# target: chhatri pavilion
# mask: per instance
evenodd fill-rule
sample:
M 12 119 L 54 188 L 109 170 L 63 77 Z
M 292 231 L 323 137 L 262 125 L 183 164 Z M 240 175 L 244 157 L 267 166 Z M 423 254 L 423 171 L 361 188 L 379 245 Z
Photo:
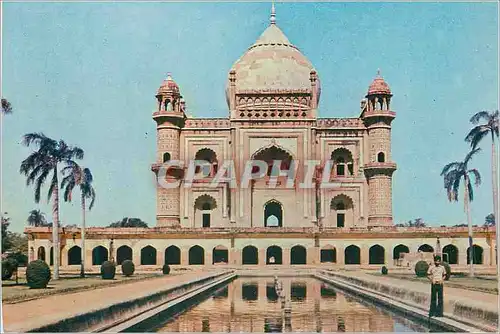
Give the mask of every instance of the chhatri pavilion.
M 391 109 L 393 94 L 387 82 L 378 74 L 370 83 L 371 75 L 366 76 L 368 90 L 360 93 L 361 106 L 353 106 L 354 118 L 323 118 L 318 114 L 321 92 L 320 76 L 306 56 L 286 36 L 277 24 L 273 5 L 269 26 L 233 65 L 227 76 L 226 94 L 228 109 L 228 118 L 192 118 L 188 116 L 181 89 L 169 74 L 156 93 L 156 109 L 152 115 L 157 131 L 157 156 L 150 169 L 158 176 L 163 166 L 174 160 L 186 161 L 203 160 L 211 166 L 207 177 L 195 181 L 187 187 L 183 178 L 187 167 L 171 168 L 164 177 L 171 181 L 179 181 L 180 187 L 165 188 L 158 184 L 156 195 L 156 226 L 149 228 L 87 228 L 85 262 L 89 268 L 97 268 L 104 260 L 113 259 L 119 264 L 129 258 L 138 266 L 162 266 L 165 262 L 175 266 L 208 266 L 217 265 L 258 267 L 299 265 L 352 266 L 408 266 L 413 261 L 438 252 L 453 266 L 464 266 L 469 262 L 467 228 L 420 228 L 396 227 L 393 222 L 392 203 L 392 179 L 397 176 L 397 166 L 391 154 L 391 128 L 397 114 Z M 233 161 L 236 175 L 241 175 L 246 162 L 252 160 L 270 162 L 280 160 L 285 168 L 298 160 L 297 179 L 308 173 L 302 163 L 307 160 L 332 161 L 329 181 L 337 185 L 332 188 L 288 186 L 283 177 L 279 176 L 274 186 L 270 187 L 271 173 L 251 182 L 249 187 L 230 187 L 230 182 L 222 182 L 213 187 L 210 182 L 226 161 Z M 495 228 L 474 228 L 474 262 L 480 266 L 495 266 Z M 78 268 L 81 260 L 80 228 L 61 229 L 61 267 Z M 29 237 L 30 260 L 40 258 L 52 263 L 53 253 L 50 228 L 29 227 L 24 231 Z

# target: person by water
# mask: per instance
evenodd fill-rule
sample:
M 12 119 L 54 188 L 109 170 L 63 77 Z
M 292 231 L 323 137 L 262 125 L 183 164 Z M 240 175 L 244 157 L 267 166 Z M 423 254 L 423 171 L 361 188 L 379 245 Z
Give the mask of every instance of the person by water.
M 434 256 L 434 265 L 429 267 L 427 274 L 428 279 L 431 281 L 431 301 L 429 313 L 429 317 L 443 317 L 443 285 L 446 275 L 446 271 L 445 267 L 441 263 L 441 256 Z

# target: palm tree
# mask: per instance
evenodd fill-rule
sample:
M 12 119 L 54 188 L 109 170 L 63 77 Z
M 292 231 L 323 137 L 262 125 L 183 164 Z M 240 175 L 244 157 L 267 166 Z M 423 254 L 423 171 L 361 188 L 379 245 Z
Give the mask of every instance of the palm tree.
M 27 219 L 27 222 L 29 226 L 40 227 L 48 226 L 48 224 L 45 217 L 45 214 L 39 210 L 31 210 Z
M 477 147 L 483 139 L 489 135 L 491 136 L 491 148 L 492 180 L 493 202 L 493 215 L 496 220 L 499 216 L 498 207 L 499 207 L 498 190 L 498 182 L 497 159 L 495 140 L 499 138 L 499 111 L 497 110 L 493 112 L 482 111 L 475 114 L 469 121 L 475 126 L 466 137 L 465 140 L 470 143 L 473 149 Z M 497 246 L 500 241 L 500 230 L 497 229 Z M 500 266 L 498 269 L 498 273 L 500 276 Z M 500 252 L 500 248 L 497 248 L 497 252 Z M 495 219 L 492 224 L 495 225 Z
M 86 168 L 82 168 L 75 162 L 70 162 L 63 170 L 63 179 L 60 187 L 64 189 L 64 200 L 67 202 L 72 200 L 72 192 L 75 186 L 79 186 L 81 195 L 82 218 L 81 237 L 81 267 L 80 276 L 85 277 L 85 232 L 86 222 L 85 218 L 86 204 L 86 199 L 90 199 L 89 212 L 92 208 L 95 201 L 95 191 L 92 185 L 93 179 L 90 169 Z
M 8 114 L 12 113 L 12 108 L 11 104 L 7 99 L 3 98 L 1 98 L 2 114 Z
M 70 147 L 62 140 L 57 141 L 48 137 L 41 133 L 30 133 L 23 136 L 23 144 L 28 147 L 33 144 L 37 146 L 37 150 L 33 151 L 21 164 L 19 172 L 27 177 L 27 185 L 35 184 L 35 202 L 39 204 L 41 189 L 50 173 L 51 179 L 47 198 L 49 202 L 52 198 L 53 206 L 53 225 L 52 229 L 54 250 L 54 279 L 59 279 L 59 263 L 60 247 L 58 238 L 59 226 L 59 193 L 58 170 L 60 163 L 67 164 L 73 162 L 74 159 L 82 159 L 84 155 L 84 151 L 77 147 Z
M 471 177 L 474 178 L 474 182 L 476 187 L 481 183 L 481 177 L 479 171 L 476 169 L 469 169 L 468 165 L 472 157 L 481 150 L 477 148 L 469 152 L 463 161 L 459 162 L 453 162 L 446 165 L 440 175 L 444 177 L 444 186 L 447 192 L 448 200 L 457 202 L 460 185 L 463 181 L 464 187 L 464 208 L 467 214 L 469 241 L 470 277 L 474 277 L 473 266 L 473 248 L 472 223 L 469 204 L 474 199 L 473 187 L 471 183 Z

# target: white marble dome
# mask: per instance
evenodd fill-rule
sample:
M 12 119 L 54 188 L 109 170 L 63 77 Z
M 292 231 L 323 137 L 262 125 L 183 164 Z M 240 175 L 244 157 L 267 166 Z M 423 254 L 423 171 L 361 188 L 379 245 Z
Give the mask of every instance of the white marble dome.
M 264 31 L 258 39 L 234 64 L 231 69 L 235 71 L 235 83 L 237 92 L 258 90 L 262 91 L 294 90 L 311 89 L 310 74 L 314 68 L 310 61 L 303 55 L 297 47 L 292 44 L 276 24 L 272 22 L 268 28 Z M 319 78 L 317 81 L 318 93 L 320 88 Z

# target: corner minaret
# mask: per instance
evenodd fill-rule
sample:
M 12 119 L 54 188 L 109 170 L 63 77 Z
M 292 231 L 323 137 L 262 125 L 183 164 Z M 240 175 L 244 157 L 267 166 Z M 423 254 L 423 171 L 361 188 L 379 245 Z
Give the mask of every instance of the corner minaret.
M 364 172 L 367 179 L 369 204 L 368 226 L 391 226 L 393 223 L 392 208 L 392 174 L 396 169 L 396 165 L 391 158 L 391 123 L 395 117 L 395 113 L 391 111 L 390 106 L 392 95 L 391 90 L 378 71 L 377 76 L 369 87 L 366 99 L 361 116 L 367 129 L 368 135 L 368 159 L 364 166 Z
M 180 132 L 184 124 L 186 118 L 185 113 L 185 103 L 180 93 L 179 88 L 169 73 L 159 88 L 156 95 L 157 103 L 157 109 L 153 114 L 153 118 L 157 124 L 157 155 L 156 162 L 151 166 L 157 177 L 161 167 L 170 160 L 180 160 Z M 179 199 L 180 195 L 179 188 L 166 189 L 157 182 L 157 226 L 176 227 L 180 226 L 180 206 Z M 166 182 L 174 182 L 181 176 L 180 169 L 170 168 L 166 176 Z

